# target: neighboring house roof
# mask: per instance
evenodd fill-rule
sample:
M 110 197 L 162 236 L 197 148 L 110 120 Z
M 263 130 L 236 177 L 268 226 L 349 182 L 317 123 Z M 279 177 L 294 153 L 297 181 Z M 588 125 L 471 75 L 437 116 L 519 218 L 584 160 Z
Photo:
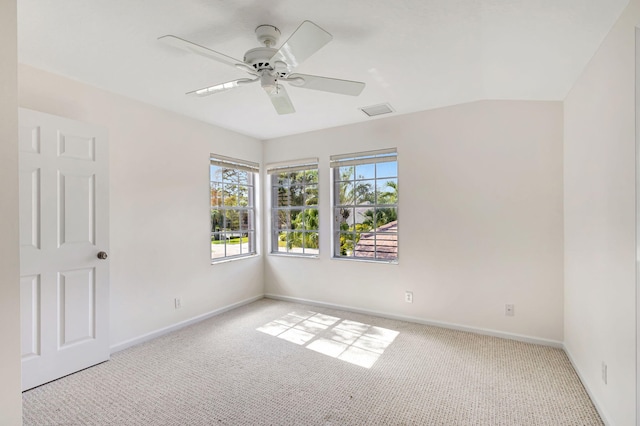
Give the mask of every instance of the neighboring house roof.
M 354 257 L 362 257 L 393 260 L 397 258 L 398 249 L 397 244 L 397 220 L 388 223 L 379 227 L 373 232 L 361 233 L 359 242 L 354 249 Z

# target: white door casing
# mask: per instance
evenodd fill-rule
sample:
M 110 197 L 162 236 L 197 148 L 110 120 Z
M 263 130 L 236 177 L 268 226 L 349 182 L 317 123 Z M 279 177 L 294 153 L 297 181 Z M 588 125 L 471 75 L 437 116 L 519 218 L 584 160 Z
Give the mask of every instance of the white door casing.
M 109 260 L 100 260 L 97 256 L 100 251 L 108 253 L 108 143 L 106 130 L 100 127 L 30 110 L 19 109 L 20 177 L 19 181 L 20 227 L 22 389 L 26 390 L 109 359 Z

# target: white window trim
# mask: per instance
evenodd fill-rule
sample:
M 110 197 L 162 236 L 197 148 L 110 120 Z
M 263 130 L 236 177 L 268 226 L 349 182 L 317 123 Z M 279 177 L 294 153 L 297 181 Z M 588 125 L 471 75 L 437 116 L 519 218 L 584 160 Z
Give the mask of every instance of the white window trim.
M 317 253 L 308 253 L 286 252 L 274 251 L 274 245 L 277 244 L 279 230 L 276 225 L 274 217 L 274 212 L 277 208 L 273 198 L 273 184 L 272 179 L 273 175 L 285 172 L 292 172 L 306 170 L 318 170 L 319 176 L 319 159 L 316 157 L 304 159 L 294 160 L 268 164 L 265 168 L 267 175 L 267 187 L 269 203 L 269 215 L 270 219 L 269 234 L 269 247 L 268 254 L 275 256 L 307 258 L 319 258 L 320 247 Z M 319 202 L 316 206 L 302 206 L 302 210 L 314 208 L 320 212 Z M 316 185 L 319 192 L 320 180 L 318 175 L 318 181 Z M 319 238 L 319 228 L 317 231 Z
M 332 252 L 331 259 L 338 260 L 387 264 L 399 264 L 399 255 L 400 237 L 398 232 L 396 236 L 397 246 L 398 250 L 395 259 L 380 259 L 364 257 L 344 256 L 338 255 L 339 251 L 340 239 L 335 237 L 339 232 L 337 228 L 338 224 L 335 216 L 336 202 L 335 185 L 336 179 L 335 170 L 340 167 L 361 165 L 366 164 L 373 164 L 381 162 L 389 162 L 392 157 L 397 164 L 397 173 L 395 177 L 399 189 L 399 166 L 397 148 L 384 149 L 334 155 L 330 156 L 330 164 L 331 184 L 330 193 L 331 215 L 331 240 Z M 399 218 L 399 204 L 397 201 L 395 205 L 397 218 Z M 400 196 L 398 189 L 398 201 Z M 374 209 L 378 204 L 372 206 Z
M 210 153 L 210 166 L 213 165 L 235 169 L 252 173 L 251 183 L 247 186 L 253 187 L 252 195 L 249 207 L 240 207 L 236 210 L 247 210 L 253 214 L 253 227 L 249 232 L 253 232 L 253 243 L 249 245 L 250 251 L 236 255 L 227 256 L 216 258 L 211 258 L 211 264 L 218 264 L 258 256 L 259 254 L 258 248 L 259 244 L 258 232 L 259 222 L 257 200 L 258 198 L 259 184 L 260 164 L 246 160 L 237 159 L 212 153 Z M 210 201 L 210 211 L 214 209 L 211 205 L 211 185 L 209 195 Z M 211 217 L 210 220 L 210 232 L 209 241 L 214 233 L 211 229 Z M 211 173 L 209 179 L 211 184 Z

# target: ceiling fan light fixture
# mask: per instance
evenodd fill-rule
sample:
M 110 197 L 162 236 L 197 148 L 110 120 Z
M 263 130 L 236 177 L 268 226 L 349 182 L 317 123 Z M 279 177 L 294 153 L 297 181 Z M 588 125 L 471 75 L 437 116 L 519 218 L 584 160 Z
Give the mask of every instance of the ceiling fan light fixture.
M 387 103 L 375 105 L 372 106 L 362 107 L 359 109 L 365 114 L 370 117 L 391 113 L 396 111 Z
M 261 87 L 268 93 L 277 93 L 277 81 L 276 76 L 270 73 L 266 72 L 262 72 L 260 79 Z

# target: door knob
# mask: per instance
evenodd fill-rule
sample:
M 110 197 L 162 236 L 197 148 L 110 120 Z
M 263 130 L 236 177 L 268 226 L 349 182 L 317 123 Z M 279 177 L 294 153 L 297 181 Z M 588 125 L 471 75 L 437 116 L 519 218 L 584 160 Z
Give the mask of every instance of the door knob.
M 106 252 L 102 251 L 100 251 L 97 255 L 98 259 L 103 260 L 107 259 L 108 255 Z

